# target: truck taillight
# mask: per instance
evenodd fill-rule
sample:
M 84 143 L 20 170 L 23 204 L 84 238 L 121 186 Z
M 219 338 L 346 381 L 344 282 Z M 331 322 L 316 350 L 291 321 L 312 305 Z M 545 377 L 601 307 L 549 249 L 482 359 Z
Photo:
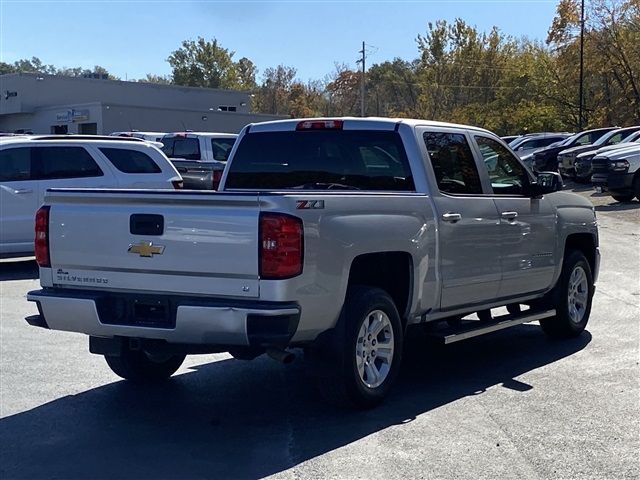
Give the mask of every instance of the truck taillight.
M 35 255 L 37 264 L 41 267 L 50 267 L 49 242 L 49 216 L 50 206 L 42 206 L 37 212 L 35 218 Z
M 174 189 L 182 189 L 184 188 L 184 184 L 183 180 L 173 180 L 172 183 Z
M 261 213 L 259 223 L 259 247 L 260 279 L 284 279 L 296 276 L 302 272 L 303 256 L 303 227 L 301 219 L 286 214 L 268 213 Z
M 212 173 L 212 189 L 214 190 L 218 190 L 220 182 L 222 178 L 223 170 L 214 170 Z
M 343 120 L 335 120 L 327 119 L 325 120 L 312 120 L 302 121 L 297 124 L 296 130 L 342 130 L 343 126 Z

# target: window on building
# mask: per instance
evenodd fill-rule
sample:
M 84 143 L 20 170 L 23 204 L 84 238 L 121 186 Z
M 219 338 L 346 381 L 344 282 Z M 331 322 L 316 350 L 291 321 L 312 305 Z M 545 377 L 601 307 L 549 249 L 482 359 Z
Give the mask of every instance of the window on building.
M 154 162 L 152 158 L 143 152 L 135 150 L 119 148 L 100 148 L 100 150 L 115 167 L 122 172 L 133 174 L 156 173 L 162 172 L 160 167 Z
M 34 160 L 38 173 L 38 178 L 49 179 L 91 177 L 103 176 L 103 172 L 96 163 L 88 152 L 83 147 L 52 146 L 54 147 L 34 147 Z
M 423 136 L 439 189 L 442 192 L 450 194 L 483 194 L 482 187 L 477 167 L 472 152 L 465 136 L 461 134 L 434 132 L 425 132 Z
M 97 123 L 82 123 L 84 124 L 79 124 L 79 134 L 96 135 L 97 135 Z

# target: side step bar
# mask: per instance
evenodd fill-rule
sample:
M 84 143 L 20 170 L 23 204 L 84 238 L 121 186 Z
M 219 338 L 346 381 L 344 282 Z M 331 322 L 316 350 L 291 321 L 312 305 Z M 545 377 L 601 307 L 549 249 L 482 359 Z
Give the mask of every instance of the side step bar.
M 449 344 L 490 333 L 518 325 L 554 316 L 556 312 L 555 308 L 550 310 L 540 311 L 530 313 L 527 311 L 517 315 L 504 315 L 497 317 L 491 322 L 484 323 L 476 322 L 468 322 L 471 323 L 481 323 L 476 327 L 469 328 L 469 326 L 463 327 L 454 332 L 448 330 L 438 335 L 444 342 L 444 344 Z

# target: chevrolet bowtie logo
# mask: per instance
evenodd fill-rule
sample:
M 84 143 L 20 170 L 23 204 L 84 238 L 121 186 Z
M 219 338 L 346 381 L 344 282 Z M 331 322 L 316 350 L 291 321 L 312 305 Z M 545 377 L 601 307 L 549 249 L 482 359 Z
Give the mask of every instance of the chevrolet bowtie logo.
M 129 253 L 134 253 L 138 254 L 142 257 L 151 257 L 156 254 L 161 255 L 163 252 L 165 247 L 160 245 L 153 245 L 153 243 L 148 241 L 143 241 L 136 244 L 130 244 L 128 250 Z

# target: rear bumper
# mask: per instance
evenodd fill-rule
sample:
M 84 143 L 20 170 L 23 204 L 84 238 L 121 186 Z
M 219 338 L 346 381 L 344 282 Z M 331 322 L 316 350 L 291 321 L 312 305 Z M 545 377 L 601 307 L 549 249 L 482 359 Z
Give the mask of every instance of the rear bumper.
M 171 312 L 170 319 L 163 325 L 148 326 L 129 318 L 117 302 L 131 302 L 135 295 L 121 295 L 103 292 L 56 289 L 48 289 L 29 292 L 26 299 L 37 304 L 40 315 L 27 318 L 29 324 L 55 330 L 76 332 L 98 337 L 125 337 L 164 340 L 170 343 L 221 346 L 272 346 L 285 347 L 296 332 L 300 317 L 300 307 L 293 303 L 237 301 L 229 301 L 197 297 L 165 296 L 141 297 L 147 302 L 156 299 L 166 305 Z M 118 305 L 111 310 L 110 305 Z

